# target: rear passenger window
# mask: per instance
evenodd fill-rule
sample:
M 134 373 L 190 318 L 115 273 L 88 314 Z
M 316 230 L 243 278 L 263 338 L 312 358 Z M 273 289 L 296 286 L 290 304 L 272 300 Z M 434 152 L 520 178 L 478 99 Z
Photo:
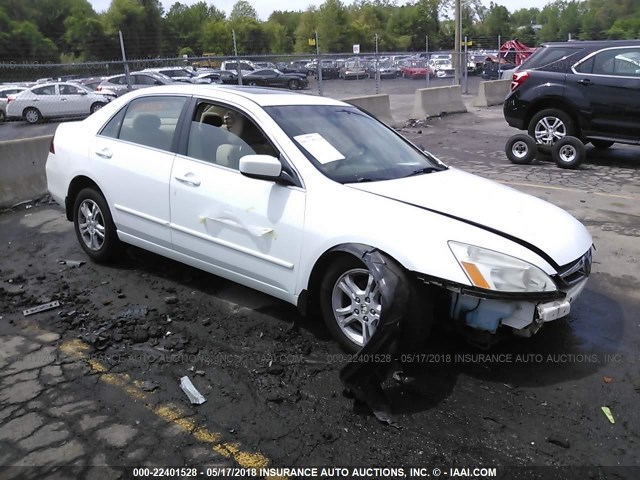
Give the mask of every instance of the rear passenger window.
M 55 85 L 50 85 L 48 86 L 42 87 L 34 89 L 32 89 L 32 92 L 37 95 L 56 95 Z
M 127 141 L 138 144 L 163 150 L 170 150 L 172 145 L 179 117 L 186 102 L 186 97 L 148 97 L 134 100 L 124 109 L 109 121 L 102 131 L 102 135 Z
M 568 70 L 569 65 L 575 63 L 575 59 L 578 54 L 582 52 L 582 49 L 566 47 L 541 47 L 535 52 L 524 62 L 520 68 L 521 70 L 528 69 L 537 69 L 545 71 L 564 71 Z

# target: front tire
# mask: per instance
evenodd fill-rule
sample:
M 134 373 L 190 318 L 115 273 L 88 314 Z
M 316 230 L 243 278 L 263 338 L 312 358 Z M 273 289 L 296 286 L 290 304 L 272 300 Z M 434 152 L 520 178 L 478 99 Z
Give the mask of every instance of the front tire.
M 74 202 L 73 219 L 76 235 L 81 246 L 87 255 L 97 263 L 106 263 L 116 258 L 123 246 L 117 236 L 116 228 L 113 222 L 107 203 L 102 194 L 92 188 L 85 188 L 79 192 Z
M 31 107 L 24 110 L 23 115 L 25 119 L 28 123 L 33 124 L 39 123 L 42 119 L 42 115 L 38 109 Z
M 552 146 L 559 140 L 567 136 L 576 136 L 577 131 L 574 122 L 568 114 L 561 110 L 557 109 L 545 109 L 533 116 L 528 126 L 528 134 L 534 139 L 536 143 L 548 146 Z
M 568 136 L 559 140 L 554 146 L 552 150 L 552 158 L 558 167 L 568 169 L 576 169 L 583 161 L 585 157 L 585 147 L 581 140 L 575 137 Z
M 535 141 L 528 135 L 524 134 L 517 134 L 510 137 L 505 146 L 505 153 L 510 162 L 516 164 L 521 165 L 530 164 L 535 159 L 537 148 Z
M 347 352 L 354 353 L 360 350 L 376 331 L 384 305 L 381 304 L 381 293 L 373 276 L 362 261 L 353 256 L 346 254 L 337 258 L 326 271 L 321 283 L 319 295 L 320 307 L 324 322 L 333 336 Z M 427 291 L 418 293 L 417 286 L 406 277 L 407 288 L 410 289 L 408 302 L 403 307 L 406 316 L 403 320 L 402 336 L 406 345 L 410 344 L 412 348 L 423 343 L 426 339 L 433 323 L 433 301 Z
M 300 83 L 299 81 L 295 79 L 291 79 L 290 81 L 289 79 L 288 85 L 289 89 L 294 90 L 296 90 L 300 88 Z

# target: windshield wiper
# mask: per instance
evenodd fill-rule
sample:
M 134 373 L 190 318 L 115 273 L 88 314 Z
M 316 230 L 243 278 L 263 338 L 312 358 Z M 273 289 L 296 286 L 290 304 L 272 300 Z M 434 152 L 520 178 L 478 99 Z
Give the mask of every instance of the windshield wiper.
M 404 177 L 403 178 L 414 176 L 431 173 L 439 171 L 443 170 L 442 169 L 437 167 L 432 166 L 428 166 L 413 171 Z

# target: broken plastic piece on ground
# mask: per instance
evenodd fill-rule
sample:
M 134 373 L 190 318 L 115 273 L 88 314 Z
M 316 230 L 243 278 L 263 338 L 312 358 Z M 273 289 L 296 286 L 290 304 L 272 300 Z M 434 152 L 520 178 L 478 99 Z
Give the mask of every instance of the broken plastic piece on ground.
M 57 300 L 52 302 L 47 303 L 40 305 L 24 310 L 23 313 L 24 316 L 27 316 L 44 311 L 50 310 L 56 308 L 60 306 L 60 304 Z
M 601 409 L 606 416 L 608 420 L 609 420 L 611 424 L 615 424 L 615 420 L 613 415 L 612 412 L 609 407 L 605 406 L 602 406 Z
M 608 384 L 612 383 L 613 379 L 612 377 L 604 376 L 603 377 L 603 381 Z
M 185 393 L 189 399 L 192 404 L 200 405 L 207 400 L 198 391 L 191 381 L 187 376 L 183 376 L 180 380 L 180 384 L 181 388 Z
M 59 260 L 59 264 L 68 266 L 72 268 L 78 268 L 85 264 L 86 263 L 85 261 L 77 260 Z

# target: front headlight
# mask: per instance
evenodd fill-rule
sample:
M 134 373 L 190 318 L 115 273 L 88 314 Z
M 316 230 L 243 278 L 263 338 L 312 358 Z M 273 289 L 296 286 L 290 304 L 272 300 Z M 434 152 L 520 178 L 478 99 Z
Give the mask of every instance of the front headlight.
M 471 283 L 476 287 L 503 292 L 552 292 L 557 290 L 556 286 L 551 278 L 547 274 L 537 267 L 520 259 L 483 248 L 453 241 L 448 241 L 449 247 Z

